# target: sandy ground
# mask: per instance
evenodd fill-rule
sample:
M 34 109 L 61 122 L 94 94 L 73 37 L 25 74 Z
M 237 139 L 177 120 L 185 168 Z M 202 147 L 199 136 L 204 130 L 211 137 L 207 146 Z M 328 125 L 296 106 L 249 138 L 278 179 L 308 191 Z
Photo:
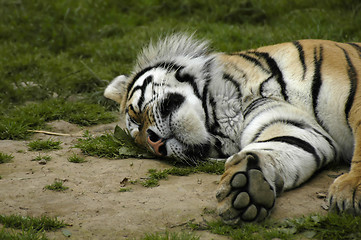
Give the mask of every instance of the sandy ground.
M 80 150 L 72 148 L 84 129 L 62 121 L 51 122 L 54 131 L 73 134 L 73 136 L 51 136 L 52 139 L 62 141 L 62 149 L 45 153 L 41 152 L 40 155 L 49 155 L 53 158 L 44 165 L 32 160 L 39 155 L 39 152 L 28 151 L 27 141 L 14 141 L 6 140 L 0 141 L 0 151 L 14 156 L 13 162 L 0 165 L 0 214 L 17 214 L 27 216 L 55 216 L 72 226 L 65 228 L 71 232 L 71 239 L 139 239 L 147 233 L 184 230 L 187 222 L 201 223 L 204 221 L 218 219 L 214 212 L 216 205 L 215 192 L 220 176 L 209 174 L 194 174 L 190 176 L 182 177 L 170 176 L 168 180 L 162 180 L 159 187 L 151 188 L 146 188 L 140 185 L 127 184 L 132 190 L 128 192 L 119 192 L 123 179 L 135 180 L 146 177 L 149 168 L 163 169 L 171 166 L 158 160 L 134 159 L 114 160 L 85 156 L 87 162 L 79 164 L 68 162 L 67 157 L 74 153 L 80 154 Z M 271 217 L 277 219 L 306 215 L 312 213 L 326 214 L 326 206 L 324 197 L 335 176 L 346 171 L 344 167 L 336 171 L 326 170 L 318 174 L 306 184 L 299 188 L 282 194 L 278 200 Z M 56 192 L 43 189 L 47 185 L 52 184 L 55 180 L 62 180 L 69 189 L 64 192 Z M 87 128 L 92 134 L 101 134 L 107 131 L 113 131 L 115 123 Z M 205 232 L 196 232 L 203 239 L 228 239 Z M 49 237 L 57 239 L 67 239 L 60 231 L 49 233 Z M 48 139 L 50 135 L 36 134 L 30 139 Z

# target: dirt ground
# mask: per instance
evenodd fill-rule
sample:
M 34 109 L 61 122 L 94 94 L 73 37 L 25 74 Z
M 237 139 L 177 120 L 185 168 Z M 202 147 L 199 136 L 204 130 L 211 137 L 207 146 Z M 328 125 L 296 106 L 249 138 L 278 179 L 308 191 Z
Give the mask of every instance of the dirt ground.
M 108 160 L 109 159 L 86 156 L 87 162 L 79 164 L 68 162 L 67 157 L 74 153 L 80 154 L 80 150 L 72 148 L 84 130 L 76 126 L 63 121 L 51 122 L 54 132 L 71 134 L 71 136 L 52 136 L 36 133 L 31 140 L 50 138 L 62 141 L 62 149 L 40 154 L 49 155 L 53 158 L 44 165 L 32 160 L 39 155 L 39 152 L 28 151 L 27 141 L 14 141 L 6 140 L 0 141 L 0 151 L 14 156 L 13 162 L 0 165 L 0 214 L 17 214 L 27 216 L 55 216 L 71 225 L 65 228 L 71 232 L 71 239 L 139 239 L 147 233 L 170 231 L 181 231 L 189 220 L 197 223 L 218 218 L 214 213 L 216 206 L 215 192 L 220 176 L 208 174 L 195 174 L 183 177 L 169 176 L 169 179 L 160 181 L 160 186 L 153 188 L 146 188 L 138 184 L 125 186 L 131 188 L 131 192 L 119 192 L 123 179 L 135 180 L 146 177 L 149 168 L 163 169 L 171 166 L 158 160 L 140 159 Z M 324 197 L 335 176 L 345 172 L 347 168 L 343 167 L 336 171 L 326 170 L 318 174 L 300 188 L 284 193 L 278 199 L 271 217 L 277 219 L 306 215 L 317 212 L 322 214 L 326 213 L 327 206 Z M 62 180 L 69 189 L 64 192 L 56 192 L 43 189 L 47 185 L 51 184 L 57 179 Z M 116 123 L 86 128 L 94 135 L 114 130 Z M 227 239 L 222 237 L 205 232 L 196 232 L 203 239 Z M 49 237 L 57 239 L 66 239 L 61 230 L 54 233 L 49 233 Z

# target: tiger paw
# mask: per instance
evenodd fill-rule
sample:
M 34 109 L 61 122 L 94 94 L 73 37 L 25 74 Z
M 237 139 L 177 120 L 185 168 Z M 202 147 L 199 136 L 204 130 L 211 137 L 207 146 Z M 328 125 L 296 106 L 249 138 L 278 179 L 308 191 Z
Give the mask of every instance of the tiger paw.
M 226 224 L 238 224 L 242 222 L 256 222 L 264 220 L 268 216 L 274 205 L 276 196 L 274 189 L 265 178 L 265 177 L 261 169 L 257 167 L 258 161 L 257 157 L 253 155 L 243 154 L 236 154 L 227 162 L 226 171 L 222 177 L 217 193 L 218 207 L 218 213 Z
M 354 174 L 350 172 L 342 175 L 338 177 L 330 187 L 329 192 L 329 198 L 328 196 L 329 202 L 330 208 L 329 208 L 331 212 L 341 213 L 341 212 L 354 215 L 361 215 L 361 176 Z

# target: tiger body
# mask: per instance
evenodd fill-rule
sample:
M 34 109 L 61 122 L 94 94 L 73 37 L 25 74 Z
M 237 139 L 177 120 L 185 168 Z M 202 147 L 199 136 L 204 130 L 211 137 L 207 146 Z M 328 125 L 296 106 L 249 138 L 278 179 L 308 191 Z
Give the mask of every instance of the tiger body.
M 156 154 L 175 157 L 186 163 L 195 163 L 209 157 L 218 158 L 229 157 L 226 162 L 226 170 L 222 177 L 217 193 L 218 211 L 225 222 L 233 224 L 246 221 L 261 221 L 268 215 L 274 206 L 276 196 L 285 190 L 293 188 L 303 183 L 319 169 L 328 164 L 342 159 L 351 162 L 351 171 L 337 179 L 330 189 L 330 198 L 331 209 L 357 214 L 361 214 L 361 156 L 360 149 L 361 134 L 358 127 L 361 123 L 361 91 L 358 83 L 361 75 L 361 45 L 356 43 L 339 43 L 323 40 L 303 40 L 229 54 L 208 52 L 207 44 L 182 35 L 175 35 L 146 48 L 139 57 L 131 77 L 119 76 L 106 89 L 105 96 L 119 102 L 125 117 L 128 130 L 138 143 L 146 146 Z

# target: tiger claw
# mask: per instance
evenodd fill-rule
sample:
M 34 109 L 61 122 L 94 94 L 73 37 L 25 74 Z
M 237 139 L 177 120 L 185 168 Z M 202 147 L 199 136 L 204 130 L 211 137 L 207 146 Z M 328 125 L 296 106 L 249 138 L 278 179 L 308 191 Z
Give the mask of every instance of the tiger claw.
M 330 212 L 343 213 L 354 215 L 361 215 L 361 177 L 355 176 L 351 173 L 347 173 L 338 177 L 331 186 L 329 190 L 329 194 L 328 198 L 330 209 L 329 207 Z

